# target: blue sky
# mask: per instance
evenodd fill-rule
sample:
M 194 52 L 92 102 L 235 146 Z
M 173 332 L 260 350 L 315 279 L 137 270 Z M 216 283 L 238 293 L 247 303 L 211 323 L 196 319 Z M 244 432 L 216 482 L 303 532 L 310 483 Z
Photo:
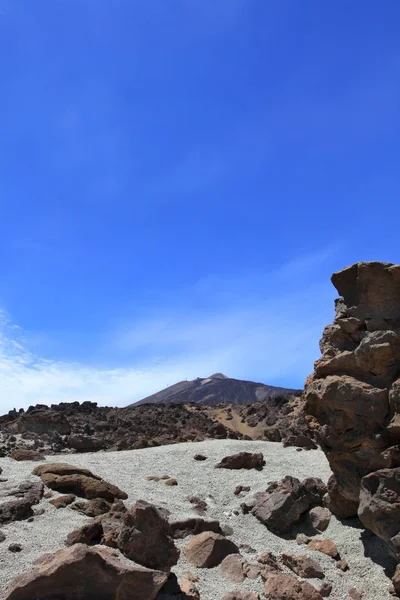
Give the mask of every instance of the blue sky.
M 361 259 L 400 262 L 399 237 L 400 41 L 400 1 L 289 0 L 0 0 L 0 65 L 2 74 L 0 156 L 0 401 L 1 410 L 37 403 L 91 399 L 107 404 L 125 405 L 178 380 L 223 371 L 229 376 L 300 388 L 319 354 L 318 341 L 324 325 L 332 320 L 335 291 L 328 280 L 332 272 Z

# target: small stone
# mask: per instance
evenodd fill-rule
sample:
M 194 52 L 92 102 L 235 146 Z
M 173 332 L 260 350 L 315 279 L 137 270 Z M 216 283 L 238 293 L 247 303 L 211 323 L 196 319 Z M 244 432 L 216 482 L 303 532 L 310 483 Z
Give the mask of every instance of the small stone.
M 174 478 L 170 478 L 164 482 L 167 484 L 165 485 L 170 486 L 176 486 L 178 485 L 178 481 Z
M 50 500 L 50 504 L 51 504 L 57 509 L 64 508 L 71 504 L 75 501 L 76 497 L 74 494 L 67 494 L 65 495 L 59 496 L 56 498 L 52 500 Z
M 199 591 L 193 582 L 187 579 L 183 579 L 180 585 L 181 590 L 185 597 L 186 598 L 192 600 L 200 600 L 200 595 Z
M 207 460 L 207 456 L 200 454 L 196 454 L 193 458 L 195 459 L 193 460 L 199 461 L 203 461 Z
M 0 543 L 4 542 L 6 540 L 6 536 L 1 530 L 0 532 Z
M 323 583 L 319 591 L 321 596 L 323 597 L 327 597 L 331 594 L 332 590 L 332 584 L 326 582 L 324 583 Z
M 343 559 L 336 561 L 336 567 L 344 572 L 350 569 L 347 562 Z
M 321 552 L 331 557 L 336 559 L 339 555 L 337 548 L 333 541 L 329 539 L 323 539 L 325 540 L 317 539 L 312 539 L 308 544 L 309 549 Z
M 349 597 L 353 600 L 362 600 L 362 596 L 361 594 L 356 588 L 352 587 L 348 590 Z
M 45 492 L 43 496 L 44 498 L 48 499 L 52 497 L 53 497 L 54 493 L 50 490 L 46 492 Z
M 28 518 L 27 521 L 29 523 L 33 522 L 34 521 L 34 517 L 32 516 Z
M 306 535 L 303 533 L 298 533 L 296 536 L 296 541 L 298 545 L 306 545 L 310 542 L 310 538 Z
M 275 570 L 280 571 L 281 569 L 280 565 L 279 565 L 277 557 L 271 552 L 264 552 L 257 557 L 257 561 L 261 564 L 269 567 L 273 570 Z
M 249 492 L 251 488 L 250 487 L 250 486 L 237 485 L 234 491 L 234 495 L 238 496 L 242 494 L 244 492 Z
M 22 545 L 17 543 L 14 543 L 9 545 L 8 550 L 13 553 L 18 553 L 22 551 Z
M 332 515 L 331 511 L 327 508 L 319 506 L 311 508 L 308 514 L 308 519 L 310 523 L 314 529 L 321 532 L 326 530 L 329 525 Z
M 297 449 L 296 447 L 296 451 L 299 452 L 303 451 L 303 448 L 298 447 Z
M 283 563 L 296 574 L 303 578 L 316 578 L 323 579 L 325 576 L 322 568 L 320 564 L 316 561 L 310 558 L 305 555 L 298 556 L 287 554 L 282 554 L 281 558 Z
M 256 593 L 254 592 L 250 592 L 235 591 L 227 593 L 223 596 L 222 600 L 260 600 L 260 596 Z
M 197 567 L 204 568 L 211 568 L 220 564 L 227 555 L 239 553 L 238 547 L 231 541 L 221 535 L 211 532 L 204 532 L 192 538 L 185 546 L 184 551 L 186 558 L 189 562 Z

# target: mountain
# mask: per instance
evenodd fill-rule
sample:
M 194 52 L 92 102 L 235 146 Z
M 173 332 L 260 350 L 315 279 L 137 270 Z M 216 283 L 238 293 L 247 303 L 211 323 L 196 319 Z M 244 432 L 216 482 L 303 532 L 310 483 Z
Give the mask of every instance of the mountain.
M 301 390 L 292 389 L 277 387 L 249 381 L 230 378 L 220 373 L 216 373 L 206 378 L 199 378 L 189 381 L 181 381 L 137 402 L 130 406 L 135 406 L 143 404 L 168 403 L 193 403 L 201 405 L 231 404 L 238 405 L 244 405 L 262 402 L 274 397 L 288 394 L 293 395 L 300 395 Z

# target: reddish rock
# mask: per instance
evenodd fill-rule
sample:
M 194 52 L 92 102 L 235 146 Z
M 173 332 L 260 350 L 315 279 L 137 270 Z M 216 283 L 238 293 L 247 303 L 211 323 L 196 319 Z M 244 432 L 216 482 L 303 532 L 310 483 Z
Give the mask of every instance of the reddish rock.
M 187 579 L 183 579 L 181 582 L 180 587 L 181 591 L 185 596 L 187 600 L 191 599 L 192 600 L 200 600 L 200 593 L 193 581 L 191 581 Z
M 186 558 L 190 563 L 198 567 L 205 568 L 210 568 L 219 565 L 225 557 L 231 554 L 239 553 L 239 550 L 235 543 L 221 535 L 211 532 L 204 532 L 191 539 L 185 546 L 184 551 Z
M 184 538 L 190 535 L 197 535 L 206 531 L 216 532 L 214 533 L 222 534 L 222 532 L 219 521 L 215 520 L 205 520 L 201 518 L 189 518 L 184 520 L 171 522 L 170 525 L 170 533 L 173 538 L 178 539 Z
M 6 592 L 5 600 L 27 600 L 27 598 L 63 598 L 63 600 L 98 600 L 102 598 L 109 600 L 128 600 L 133 597 L 137 600 L 153 600 L 168 577 L 162 572 L 143 568 L 133 563 L 124 563 L 107 548 L 91 548 L 82 544 L 77 544 L 72 547 L 60 550 L 54 554 L 46 555 L 39 559 L 32 570 L 16 578 Z
M 308 547 L 309 549 L 321 552 L 335 559 L 339 557 L 339 553 L 337 548 L 333 541 L 329 539 L 313 539 L 309 542 Z
M 207 456 L 201 454 L 197 454 L 193 456 L 194 460 L 199 461 L 203 461 L 207 460 Z
M 26 519 L 33 516 L 33 506 L 38 504 L 43 496 L 44 488 L 43 484 L 38 482 L 28 482 L 23 482 L 16 488 L 10 491 L 5 498 L 1 498 L 0 505 L 0 525 L 9 523 L 15 521 Z
M 17 449 L 10 453 L 10 458 L 20 462 L 21 461 L 40 461 L 44 459 L 44 455 L 35 450 L 31 449 Z
M 241 452 L 236 454 L 224 457 L 214 468 L 239 469 L 261 469 L 265 464 L 264 458 L 262 453 Z
M 332 513 L 328 508 L 318 506 L 311 509 L 308 514 L 308 520 L 313 529 L 320 532 L 325 531 L 328 527 L 331 519 Z
M 316 561 L 304 555 L 297 556 L 288 554 L 282 554 L 281 558 L 283 563 L 295 573 L 303 578 L 315 578 L 322 579 L 325 577 L 322 566 Z
M 95 498 L 88 501 L 78 501 L 71 507 L 75 510 L 89 517 L 96 517 L 102 515 L 110 511 L 112 505 L 104 499 L 100 498 Z
M 178 481 L 174 478 L 171 478 L 165 481 L 166 485 L 171 487 L 172 486 L 176 486 L 178 485 Z
M 344 572 L 350 569 L 349 568 L 347 561 L 343 559 L 336 561 L 336 567 Z
M 75 501 L 76 497 L 74 494 L 66 494 L 68 495 L 63 495 L 56 498 L 52 500 L 50 500 L 50 503 L 58 509 L 67 507 L 67 506 L 71 504 Z
M 332 591 L 332 584 L 325 582 L 321 585 L 321 586 L 319 590 L 321 596 L 324 597 L 329 597 Z
M 320 600 L 323 598 L 317 589 L 307 582 L 299 580 L 293 575 L 276 572 L 271 572 L 265 582 L 264 589 L 264 593 L 267 598 L 283 600 Z
M 362 600 L 362 595 L 356 588 L 352 587 L 348 590 L 349 597 L 352 599 L 350 600 Z

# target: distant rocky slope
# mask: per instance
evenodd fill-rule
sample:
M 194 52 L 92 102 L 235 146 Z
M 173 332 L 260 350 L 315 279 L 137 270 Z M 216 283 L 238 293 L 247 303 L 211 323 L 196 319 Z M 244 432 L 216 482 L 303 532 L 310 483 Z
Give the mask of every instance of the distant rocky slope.
M 248 439 L 279 441 L 284 440 L 288 444 L 306 447 L 313 446 L 304 414 L 302 398 L 291 395 L 272 396 L 262 402 L 249 405 L 221 404 L 213 406 L 204 406 L 196 404 L 168 403 L 135 405 L 124 408 L 97 407 L 96 403 L 86 402 L 63 403 L 48 407 L 44 405 L 31 406 L 26 412 L 13 410 L 0 418 L 0 456 L 10 455 L 17 449 L 31 449 L 41 453 L 80 452 L 134 449 L 190 441 L 201 441 L 207 439 Z
M 332 275 L 332 282 L 341 296 L 336 302 L 336 315 L 332 324 L 325 328 L 320 344 L 322 356 L 315 364 L 314 372 L 307 380 L 304 393 L 308 418 L 315 432 L 316 437 L 327 457 L 334 474 L 329 483 L 328 505 L 334 514 L 343 517 L 358 515 L 363 524 L 388 543 L 392 552 L 400 559 L 400 264 L 372 262 L 360 262 Z
M 294 395 L 301 395 L 301 390 L 277 387 L 249 381 L 230 378 L 220 373 L 216 373 L 206 378 L 196 378 L 195 380 L 181 381 L 137 402 L 136 405 L 158 403 L 194 403 L 202 405 L 211 405 L 227 403 L 236 405 L 251 404 L 258 402 L 263 402 L 270 398 L 287 394 Z

